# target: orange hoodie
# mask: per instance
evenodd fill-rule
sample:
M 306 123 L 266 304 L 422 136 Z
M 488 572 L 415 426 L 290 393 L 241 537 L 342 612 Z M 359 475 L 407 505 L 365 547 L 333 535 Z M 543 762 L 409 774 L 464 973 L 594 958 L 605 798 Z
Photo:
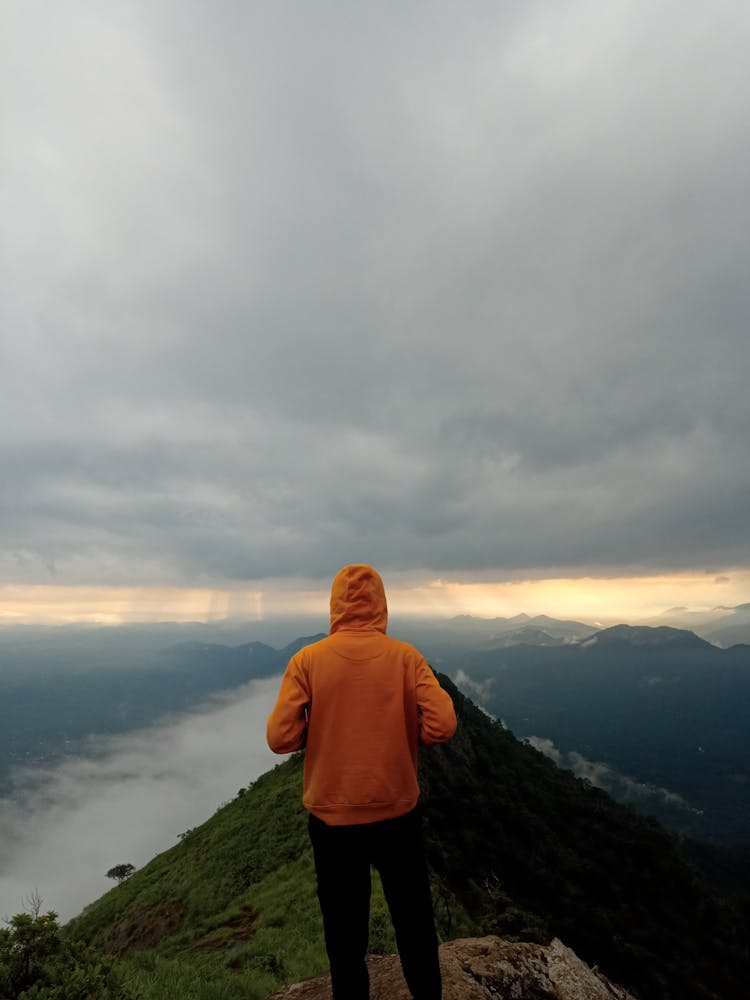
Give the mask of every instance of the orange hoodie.
M 359 824 L 394 818 L 410 811 L 418 803 L 417 743 L 432 744 L 449 740 L 456 728 L 456 718 L 451 698 L 439 685 L 428 664 L 413 646 L 386 636 L 387 606 L 382 580 L 372 566 L 352 564 L 339 571 L 332 585 L 330 635 L 298 651 L 288 664 L 277 701 L 267 725 L 267 740 L 273 752 L 286 753 L 306 746 L 303 805 L 329 825 Z

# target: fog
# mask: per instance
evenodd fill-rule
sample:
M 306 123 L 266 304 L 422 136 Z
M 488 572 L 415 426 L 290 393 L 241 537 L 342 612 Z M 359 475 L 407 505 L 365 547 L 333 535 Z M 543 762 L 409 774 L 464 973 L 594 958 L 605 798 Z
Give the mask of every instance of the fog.
M 118 863 L 133 863 L 137 868 L 177 842 L 179 834 L 209 818 L 217 808 L 280 760 L 266 747 L 265 723 L 278 691 L 279 677 L 251 682 L 213 700 L 196 711 L 126 735 L 89 740 L 85 754 L 67 759 L 55 767 L 16 772 L 16 795 L 0 802 L 0 918 L 19 912 L 34 889 L 43 898 L 43 910 L 54 909 L 65 921 L 114 885 L 105 872 Z
M 482 681 L 475 680 L 462 669 L 459 669 L 454 676 L 454 681 L 457 686 L 472 699 L 484 713 L 494 718 L 493 714 L 486 706 L 485 702 L 490 698 L 494 688 L 495 678 L 488 678 Z

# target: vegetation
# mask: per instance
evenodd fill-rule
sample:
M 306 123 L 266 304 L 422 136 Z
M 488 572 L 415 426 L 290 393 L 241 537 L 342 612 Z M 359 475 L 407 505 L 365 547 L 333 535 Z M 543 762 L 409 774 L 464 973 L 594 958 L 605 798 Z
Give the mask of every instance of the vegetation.
M 688 859 L 677 837 L 555 765 L 487 717 L 443 678 L 441 682 L 451 691 L 462 724 L 453 742 L 423 755 L 422 771 L 430 862 L 446 891 L 453 894 L 482 929 L 513 937 L 545 939 L 555 935 L 614 980 L 647 998 L 701 998 L 742 996 L 750 966 L 747 896 L 728 899 L 715 893 Z
M 132 875 L 135 870 L 135 866 L 129 863 L 124 863 L 115 866 L 107 871 L 106 876 L 115 880 L 120 884 Z
M 587 961 L 647 1000 L 713 1000 L 743 995 L 749 967 L 750 909 L 746 892 L 726 899 L 704 883 L 673 836 L 562 770 L 478 710 L 442 677 L 456 704 L 460 727 L 452 743 L 424 751 L 420 762 L 428 856 L 432 870 L 437 923 L 442 938 L 492 932 L 519 939 L 546 940 L 556 934 Z M 301 792 L 303 756 L 300 752 L 260 778 L 201 826 L 185 832 L 176 844 L 91 905 L 60 934 L 55 926 L 53 949 L 38 926 L 28 972 L 38 977 L 37 994 L 3 986 L 8 996 L 72 999 L 89 995 L 120 1000 L 258 1000 L 282 986 L 324 970 L 327 966 Z M 392 951 L 394 943 L 381 886 L 374 880 L 370 950 Z M 101 986 L 89 993 L 62 993 L 58 969 L 79 959 L 77 977 L 98 976 Z M 0 962 L 5 977 L 19 968 L 13 950 L 5 947 Z
M 62 937 L 56 914 L 51 910 L 44 914 L 36 912 L 18 914 L 11 918 L 7 928 L 0 929 L 0 998 L 12 1000 L 89 1000 L 94 997 L 98 1000 L 130 1000 L 131 994 L 124 991 L 113 958 L 101 955 Z

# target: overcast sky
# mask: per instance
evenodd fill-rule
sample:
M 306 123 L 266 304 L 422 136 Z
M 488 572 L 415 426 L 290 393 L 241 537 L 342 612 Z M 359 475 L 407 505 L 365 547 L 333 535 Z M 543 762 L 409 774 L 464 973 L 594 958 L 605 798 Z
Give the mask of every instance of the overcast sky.
M 270 577 L 327 579 L 345 562 L 368 561 L 387 572 L 459 579 L 727 570 L 750 568 L 750 336 L 750 197 L 750 7 L 742 0 L 596 0 L 395 4 L 157 0 L 125 2 L 0 0 L 0 581 L 11 584 L 229 587 Z

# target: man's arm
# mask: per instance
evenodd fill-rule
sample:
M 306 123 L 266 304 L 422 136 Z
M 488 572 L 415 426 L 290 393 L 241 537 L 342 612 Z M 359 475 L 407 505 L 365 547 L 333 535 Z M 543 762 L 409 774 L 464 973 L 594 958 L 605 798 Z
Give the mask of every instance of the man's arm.
M 310 701 L 309 685 L 306 673 L 297 659 L 293 657 L 286 669 L 277 701 L 267 723 L 267 741 L 270 748 L 276 753 L 283 754 L 299 749 L 305 744 L 307 720 L 307 711 Z
M 457 722 L 452 700 L 447 692 L 441 688 L 432 670 L 421 656 L 417 668 L 416 683 L 417 702 L 419 717 L 419 742 L 426 745 L 444 742 L 450 739 L 456 730 Z

